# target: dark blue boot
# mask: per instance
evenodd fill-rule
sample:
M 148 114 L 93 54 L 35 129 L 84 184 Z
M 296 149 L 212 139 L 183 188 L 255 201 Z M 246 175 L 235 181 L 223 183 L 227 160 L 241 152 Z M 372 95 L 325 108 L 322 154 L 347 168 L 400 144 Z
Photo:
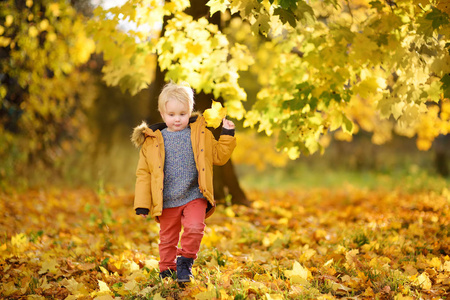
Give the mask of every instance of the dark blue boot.
M 167 269 L 167 270 L 160 272 L 160 278 L 163 279 L 168 277 L 172 277 L 172 278 L 176 277 L 176 272 L 175 270 Z
M 187 258 L 182 256 L 178 256 L 180 257 L 177 257 L 177 281 L 182 283 L 186 282 L 190 282 L 192 276 L 192 267 L 194 260 L 193 258 Z

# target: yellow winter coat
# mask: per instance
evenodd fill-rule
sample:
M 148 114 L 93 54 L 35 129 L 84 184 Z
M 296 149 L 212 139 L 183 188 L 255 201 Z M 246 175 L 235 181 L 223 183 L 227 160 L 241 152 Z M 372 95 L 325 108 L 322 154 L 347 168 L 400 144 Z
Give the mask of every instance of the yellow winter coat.
M 167 126 L 163 123 L 156 124 L 149 127 L 144 121 L 141 125 L 135 128 L 132 137 L 132 141 L 136 147 L 141 147 L 139 160 L 136 172 L 136 177 L 134 208 L 147 208 L 151 216 L 156 218 L 162 214 L 163 204 L 164 168 L 164 161 L 165 157 L 164 142 L 161 132 L 161 130 Z M 190 118 L 191 135 L 191 139 L 194 156 L 198 174 L 198 182 L 201 192 L 208 201 L 208 205 L 206 217 L 209 217 L 215 211 L 215 204 L 213 186 L 213 165 L 224 165 L 229 159 L 236 145 L 236 141 L 235 137 L 228 135 L 221 135 L 218 142 L 214 137 L 211 131 L 207 129 L 205 120 L 202 116 Z

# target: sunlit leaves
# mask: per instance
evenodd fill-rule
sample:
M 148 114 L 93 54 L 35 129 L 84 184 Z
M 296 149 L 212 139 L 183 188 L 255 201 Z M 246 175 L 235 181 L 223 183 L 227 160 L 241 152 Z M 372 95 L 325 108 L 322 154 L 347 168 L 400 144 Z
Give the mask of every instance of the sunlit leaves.
M 11 172 L 22 173 L 24 164 L 29 167 L 31 162 L 46 161 L 47 166 L 57 162 L 71 147 L 62 146 L 70 140 L 85 140 L 87 136 L 83 109 L 88 107 L 94 95 L 89 74 L 78 69 L 88 61 L 95 47 L 94 43 L 86 33 L 84 20 L 66 1 L 27 1 L 20 4 L 13 1 L 3 1 L 0 5 L 0 18 L 5 20 L 0 29 L 0 46 L 3 54 L 0 69 L 2 75 L 0 89 L 2 117 L 0 127 L 3 145 L 0 150 L 0 155 L 8 155 L 15 166 L 13 170 L 2 163 L 0 168 L 3 177 Z M 21 155 L 14 154 L 17 147 L 21 149 Z M 76 142 L 71 149 L 77 147 Z
M 216 13 L 217 12 L 225 12 L 225 11 L 228 7 L 230 3 L 228 0 L 210 0 L 205 4 L 210 7 L 210 14 L 212 15 Z
M 235 149 L 232 156 L 233 162 L 239 165 L 254 166 L 258 171 L 262 172 L 269 166 L 279 167 L 280 168 L 286 166 L 288 158 L 282 153 L 276 151 L 276 143 L 277 137 L 267 137 L 267 136 L 248 131 L 243 132 L 239 131 L 236 134 L 237 142 L 240 146 Z M 251 157 L 247 154 L 251 152 Z
M 297 283 L 302 284 L 306 284 L 308 279 L 308 274 L 310 278 L 311 277 L 310 272 L 309 270 L 302 266 L 299 262 L 295 261 L 292 270 L 289 270 L 285 271 L 285 275 L 290 279 L 291 284 L 295 284 Z
M 227 101 L 243 101 L 247 97 L 244 91 L 238 84 L 239 70 L 246 70 L 253 59 L 244 45 L 230 45 L 226 37 L 218 29 L 216 25 L 210 24 L 204 17 L 194 21 L 190 16 L 180 13 L 166 25 L 164 36 L 160 38 L 157 47 L 158 58 L 161 69 L 167 70 L 166 78 L 178 81 L 188 81 L 193 88 L 199 92 L 213 93 L 216 98 L 222 97 L 227 105 Z M 229 111 L 230 116 L 235 117 L 242 116 L 243 106 L 234 104 Z
M 370 298 L 413 298 L 420 293 L 423 299 L 448 298 L 450 267 L 448 234 L 450 193 L 447 188 L 425 191 L 417 188 L 417 174 L 413 174 L 401 189 L 391 190 L 380 188 L 372 190 L 349 187 L 336 189 L 249 191 L 254 201 L 252 207 L 231 206 L 227 208 L 220 206 L 208 221 L 199 256 L 194 265 L 195 281 L 181 289 L 172 279 L 161 281 L 158 277 L 157 249 L 159 228 L 155 221 L 136 217 L 133 210 L 122 203 L 131 196 L 109 190 L 103 205 L 99 205 L 98 194 L 79 190 L 61 192 L 56 190 L 35 192 L 5 196 L 0 206 L 6 217 L 0 221 L 0 225 L 5 235 L 0 242 L 0 273 L 2 280 L 0 295 L 9 298 L 40 297 L 58 299 L 96 298 L 101 299 L 146 297 L 156 299 L 172 298 L 187 299 L 243 299 L 247 298 L 286 299 L 331 299 L 347 297 L 352 294 Z M 91 212 L 109 209 L 116 223 L 112 223 L 106 228 L 91 222 Z M 20 211 L 9 205 L 13 200 L 24 204 Z M 102 214 L 95 214 L 96 219 L 102 219 Z M 414 191 L 405 191 L 409 185 Z
M 124 92 L 128 91 L 133 95 L 145 88 L 150 84 L 153 79 L 156 66 L 155 45 L 156 39 L 160 32 L 163 19 L 167 9 L 177 11 L 186 7 L 186 2 L 182 1 L 176 1 L 172 2 L 167 6 L 163 6 L 157 1 L 143 1 L 128 1 L 120 7 L 114 7 L 108 10 L 104 10 L 99 6 L 95 11 L 97 18 L 89 21 L 89 30 L 97 44 L 97 52 L 102 53 L 106 61 L 106 65 L 103 71 L 105 75 L 104 78 L 108 85 L 119 86 Z
M 449 116 L 450 108 L 450 103 L 448 99 L 447 99 L 442 102 L 440 110 L 435 104 L 429 107 L 426 113 L 420 115 L 417 126 L 417 142 L 416 142 L 418 149 L 427 151 L 431 148 L 433 140 L 441 134 L 450 134 L 450 120 Z
M 280 134 L 279 148 L 287 150 L 292 149 L 300 141 L 299 148 L 304 154 L 313 153 L 318 149 L 320 135 L 316 135 L 320 126 L 315 131 L 313 126 L 322 125 L 325 133 L 327 128 L 332 131 L 340 128 L 348 134 L 354 131 L 354 121 L 362 122 L 365 130 L 372 128 L 375 141 L 379 142 L 389 140 L 393 126 L 366 125 L 370 122 L 388 124 L 378 118 L 393 116 L 397 123 L 396 128 L 397 132 L 411 137 L 418 128 L 418 117 L 427 112 L 426 101 L 440 101 L 440 86 L 433 78 L 433 74 L 442 74 L 442 69 L 450 70 L 444 54 L 444 41 L 439 43 L 408 30 L 414 18 L 403 4 L 396 8 L 395 13 L 383 13 L 385 3 L 377 2 L 379 6 L 376 14 L 366 9 L 366 5 L 352 7 L 351 16 L 347 15 L 345 11 L 338 15 L 340 8 L 328 10 L 332 22 L 326 27 L 320 23 L 312 24 L 311 34 L 308 30 L 302 30 L 300 38 L 297 32 L 287 30 L 286 39 L 276 42 L 277 47 L 266 47 L 278 60 L 257 61 L 252 68 L 255 72 L 270 69 L 269 74 L 276 74 L 270 79 L 270 75 L 258 76 L 264 89 L 278 90 L 276 92 L 259 92 L 257 102 L 253 108 L 260 113 L 247 113 L 246 125 L 253 126 L 260 122 L 259 130 L 264 130 L 270 134 L 275 125 L 287 134 Z M 380 110 L 367 120 L 355 113 L 349 116 L 347 106 L 352 104 L 353 95 L 365 98 L 368 104 L 367 109 Z M 280 78 L 289 72 L 297 81 L 297 85 L 290 85 L 287 90 L 292 90 L 304 82 L 301 78 L 306 78 L 306 88 L 303 94 L 297 92 L 291 101 L 282 100 L 280 96 L 289 84 L 281 82 Z M 289 45 L 292 52 L 300 50 L 302 64 L 295 69 L 290 69 L 290 65 L 295 65 L 295 56 L 285 62 L 279 51 L 282 44 Z M 417 20 L 428 20 L 432 26 L 432 19 L 437 23 L 432 30 L 447 26 L 443 15 L 432 14 L 426 19 L 425 14 L 433 11 L 417 11 Z M 341 114 L 328 113 L 326 117 L 312 112 L 316 110 L 323 112 L 331 101 L 338 104 L 332 107 L 341 110 Z M 289 112 L 291 118 L 306 119 L 302 123 L 288 120 Z M 282 101 L 281 108 L 276 114 L 271 106 L 279 106 Z M 259 64 L 266 64 L 262 69 L 257 68 Z M 312 5 L 315 10 L 319 7 Z M 305 71 L 301 75 L 302 67 Z
M 107 62 L 104 71 L 107 84 L 117 85 L 133 94 L 146 87 L 152 80 L 156 63 L 166 74 L 166 80 L 187 81 L 198 92 L 212 93 L 215 98 L 222 97 L 230 117 L 244 120 L 244 126 L 279 137 L 278 149 L 288 153 L 291 158 L 322 151 L 326 145 L 323 137 L 329 134 L 347 140 L 361 129 L 373 132 L 372 140 L 381 143 L 389 140 L 394 129 L 396 133 L 412 137 L 418 135 L 430 102 L 439 103 L 449 94 L 446 75 L 450 73 L 449 45 L 450 25 L 447 5 L 440 1 L 416 0 L 413 5 L 407 1 L 303 1 L 212 0 L 207 2 L 211 15 L 222 13 L 228 27 L 220 30 L 205 17 L 194 20 L 182 11 L 191 4 L 187 1 L 178 1 L 162 4 L 156 1 L 135 0 L 107 11 L 96 9 L 98 19 L 91 23 L 95 39 Z M 243 71 L 249 71 L 257 81 L 259 92 L 246 112 L 242 103 L 247 97 L 240 80 Z M 137 24 L 133 30 L 123 28 L 124 21 Z M 420 138 L 423 150 L 435 132 L 426 139 Z M 159 37 L 164 15 L 166 20 L 163 36 Z M 445 134 L 443 127 L 439 126 L 439 134 Z M 365 104 L 360 110 L 356 109 L 358 104 Z

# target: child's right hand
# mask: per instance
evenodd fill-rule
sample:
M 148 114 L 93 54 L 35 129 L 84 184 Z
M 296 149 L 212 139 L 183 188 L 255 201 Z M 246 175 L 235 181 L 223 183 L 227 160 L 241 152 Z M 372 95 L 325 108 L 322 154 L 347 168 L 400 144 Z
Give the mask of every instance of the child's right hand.
M 140 215 L 144 218 L 147 218 L 148 215 L 142 214 Z
M 223 123 L 223 127 L 226 129 L 235 129 L 235 125 L 232 121 L 225 118 L 224 117 L 222 121 Z

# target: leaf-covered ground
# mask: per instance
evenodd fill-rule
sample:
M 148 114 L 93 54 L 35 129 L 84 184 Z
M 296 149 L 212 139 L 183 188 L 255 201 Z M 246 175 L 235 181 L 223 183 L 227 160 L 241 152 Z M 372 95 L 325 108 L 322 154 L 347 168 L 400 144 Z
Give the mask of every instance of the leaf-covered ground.
M 338 190 L 322 189 L 292 191 L 248 192 L 254 207 L 221 207 L 207 222 L 207 230 L 199 256 L 194 268 L 195 282 L 182 287 L 169 278 L 162 282 L 158 277 L 158 225 L 151 219 L 146 220 L 134 215 L 132 209 L 132 196 L 116 191 L 57 190 L 33 191 L 11 195 L 2 195 L 0 205 L 0 296 L 10 299 L 223 299 L 332 299 L 336 298 L 367 299 L 446 299 L 450 296 L 450 193 L 446 188 L 441 192 L 404 193 L 399 191 L 384 192 L 347 187 Z

